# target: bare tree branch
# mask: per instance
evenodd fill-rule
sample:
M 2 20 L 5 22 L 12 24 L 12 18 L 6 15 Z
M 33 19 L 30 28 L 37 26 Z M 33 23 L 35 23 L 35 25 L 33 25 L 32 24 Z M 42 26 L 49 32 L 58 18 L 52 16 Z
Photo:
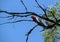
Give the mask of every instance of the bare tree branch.
M 24 3 L 23 0 L 20 0 L 23 5 L 25 8 L 25 9 L 27 13 L 27 8 Z
M 34 1 L 37 3 L 38 7 L 42 9 L 45 14 L 45 15 L 48 19 L 48 17 L 46 13 L 46 9 L 45 9 L 39 4 L 37 0 Z
M 1 17 L 0 15 L 0 18 L 9 18 L 13 16 L 11 16 Z
M 31 32 L 39 25 L 36 25 L 31 29 L 30 30 L 26 35 L 27 36 L 26 41 L 27 42 L 28 42 L 29 34 L 30 36 Z
M 10 16 L 2 17 L 0 15 L 0 18 L 10 18 L 7 20 L 10 20 L 14 18 L 14 16 Z
M 7 13 L 8 14 L 12 14 L 10 15 L 15 14 L 16 17 L 18 13 L 19 14 L 23 14 L 21 15 L 26 14 L 34 15 L 40 18 L 53 23 L 59 26 L 60 26 L 60 24 L 53 20 L 49 19 L 45 17 L 43 17 L 37 14 L 38 13 L 30 12 L 24 12 L 20 13 L 16 12 L 10 12 L 4 11 L 0 11 L 1 12 Z
M 33 22 L 33 20 L 16 20 L 18 21 L 9 22 L 1 23 L 0 25 L 11 23 L 14 23 L 26 21 L 30 22 L 28 21 Z

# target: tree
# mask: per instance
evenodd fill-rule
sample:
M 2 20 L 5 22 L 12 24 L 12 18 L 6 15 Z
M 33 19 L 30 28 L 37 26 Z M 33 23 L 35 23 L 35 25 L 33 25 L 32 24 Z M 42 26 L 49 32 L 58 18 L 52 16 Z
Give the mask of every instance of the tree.
M 21 0 L 21 2 L 25 8 L 26 12 L 20 12 L 22 13 L 14 12 L 9 12 L 4 10 L 0 10 L 0 13 L 3 12 L 9 15 L 10 16 L 2 17 L 0 18 L 10 18 L 10 20 L 15 18 L 15 16 L 19 17 L 23 17 L 21 18 L 25 17 L 25 18 L 29 16 L 31 16 L 32 20 L 19 20 L 11 22 L 7 22 L 0 24 L 1 25 L 9 23 L 15 23 L 23 21 L 27 21 L 31 22 L 31 21 L 36 23 L 36 24 L 31 30 L 30 28 L 30 32 L 29 30 L 27 34 L 26 33 L 27 39 L 26 37 L 26 42 L 28 42 L 28 38 L 29 36 L 32 32 L 37 26 L 42 26 L 43 28 L 44 29 L 40 32 L 43 32 L 44 38 L 45 40 L 43 41 L 48 42 L 58 42 L 54 40 L 60 39 L 60 37 L 59 39 L 60 35 L 58 38 L 59 31 L 57 30 L 59 30 L 58 26 L 60 26 L 59 20 L 60 22 L 59 16 L 60 18 L 59 10 L 60 12 L 59 8 L 60 10 L 60 3 L 56 3 L 58 4 L 55 6 L 49 6 L 48 9 L 43 8 L 38 2 L 39 1 L 35 0 L 36 3 L 41 10 L 42 8 L 42 10 L 44 13 L 42 16 L 34 12 L 32 12 L 28 11 L 28 10 L 23 1 L 24 0 Z M 43 21 L 44 21 L 44 22 L 43 23 Z M 44 23 L 45 23 L 45 24 L 44 25 Z

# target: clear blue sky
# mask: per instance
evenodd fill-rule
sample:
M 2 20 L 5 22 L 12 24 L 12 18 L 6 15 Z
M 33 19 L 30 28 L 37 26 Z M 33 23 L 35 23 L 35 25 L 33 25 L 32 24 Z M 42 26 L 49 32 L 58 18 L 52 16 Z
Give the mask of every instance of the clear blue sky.
M 0 42 L 25 42 L 26 38 L 25 34 L 36 24 L 32 22 L 19 22 L 21 23 L 10 24 L 0 25 Z M 24 6 L 21 4 L 20 0 L 0 0 L 0 8 L 1 10 L 5 10 L 9 12 L 25 12 Z M 29 38 L 28 42 L 44 42 L 43 36 L 41 32 L 40 32 L 42 29 L 42 27 L 37 27 L 31 34 Z M 38 7 L 37 9 L 37 5 L 34 0 L 23 0 L 28 9 L 28 11 L 36 12 L 37 13 L 41 13 L 40 16 L 41 14 L 42 16 L 42 12 Z M 38 0 L 39 4 L 46 8 L 46 7 L 50 5 L 54 5 L 57 0 Z M 2 23 L 8 21 L 8 20 L 3 18 L 1 19 L 0 17 L 0 23 Z M 6 16 L 4 14 L 6 13 L 0 13 L 0 16 L 3 16 L 1 15 Z M 30 17 L 28 18 L 22 18 L 25 19 L 30 19 Z M 13 21 L 17 19 L 16 17 Z M 19 19 L 21 19 L 20 17 Z

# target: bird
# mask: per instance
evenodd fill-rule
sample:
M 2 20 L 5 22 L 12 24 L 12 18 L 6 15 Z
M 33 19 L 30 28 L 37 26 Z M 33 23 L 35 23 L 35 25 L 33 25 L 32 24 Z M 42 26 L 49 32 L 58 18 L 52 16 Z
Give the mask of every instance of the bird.
M 34 16 L 31 16 L 31 17 L 35 23 L 36 23 L 40 26 L 46 27 L 44 23 L 40 20 Z
M 48 21 L 44 22 L 47 24 L 45 25 L 41 20 L 40 18 L 40 20 L 36 17 L 35 16 L 31 16 L 31 17 L 35 23 L 39 24 L 38 25 L 43 27 L 43 28 L 42 32 L 43 31 L 47 29 L 53 29 L 51 28 L 55 26 L 55 24 Z

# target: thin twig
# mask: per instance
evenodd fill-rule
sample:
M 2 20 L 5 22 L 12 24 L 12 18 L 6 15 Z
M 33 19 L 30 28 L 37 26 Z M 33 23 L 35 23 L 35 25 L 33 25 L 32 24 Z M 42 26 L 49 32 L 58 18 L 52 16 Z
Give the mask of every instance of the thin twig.
M 45 14 L 45 15 L 48 19 L 48 17 L 46 13 L 46 9 L 45 9 L 39 4 L 37 0 L 34 1 L 37 3 L 38 7 L 42 9 Z
M 23 0 L 21 0 L 21 2 L 25 8 L 25 9 L 27 13 L 27 8 L 24 3 Z
M 20 14 L 22 15 L 15 15 L 18 17 L 26 17 L 31 16 L 31 14 L 27 14 L 26 16 L 26 14 L 24 15 Z
M 27 36 L 26 41 L 27 42 L 28 42 L 29 34 L 30 36 L 31 32 L 39 25 L 36 25 L 31 29 L 30 30 L 26 35 Z
M 9 18 L 13 16 L 11 16 L 1 17 L 0 15 L 0 18 Z
M 23 12 L 21 13 L 13 12 L 1 11 L 0 12 L 4 12 L 8 14 L 23 14 L 21 15 L 26 14 L 34 15 L 40 18 L 53 23 L 59 26 L 60 26 L 60 24 L 53 20 L 46 18 L 41 16 L 36 13 L 32 12 Z
M 14 23 L 26 21 L 30 22 L 28 21 L 32 22 L 31 21 L 33 22 L 33 20 L 18 20 L 13 22 L 9 22 L 1 23 L 0 25 L 11 23 Z

